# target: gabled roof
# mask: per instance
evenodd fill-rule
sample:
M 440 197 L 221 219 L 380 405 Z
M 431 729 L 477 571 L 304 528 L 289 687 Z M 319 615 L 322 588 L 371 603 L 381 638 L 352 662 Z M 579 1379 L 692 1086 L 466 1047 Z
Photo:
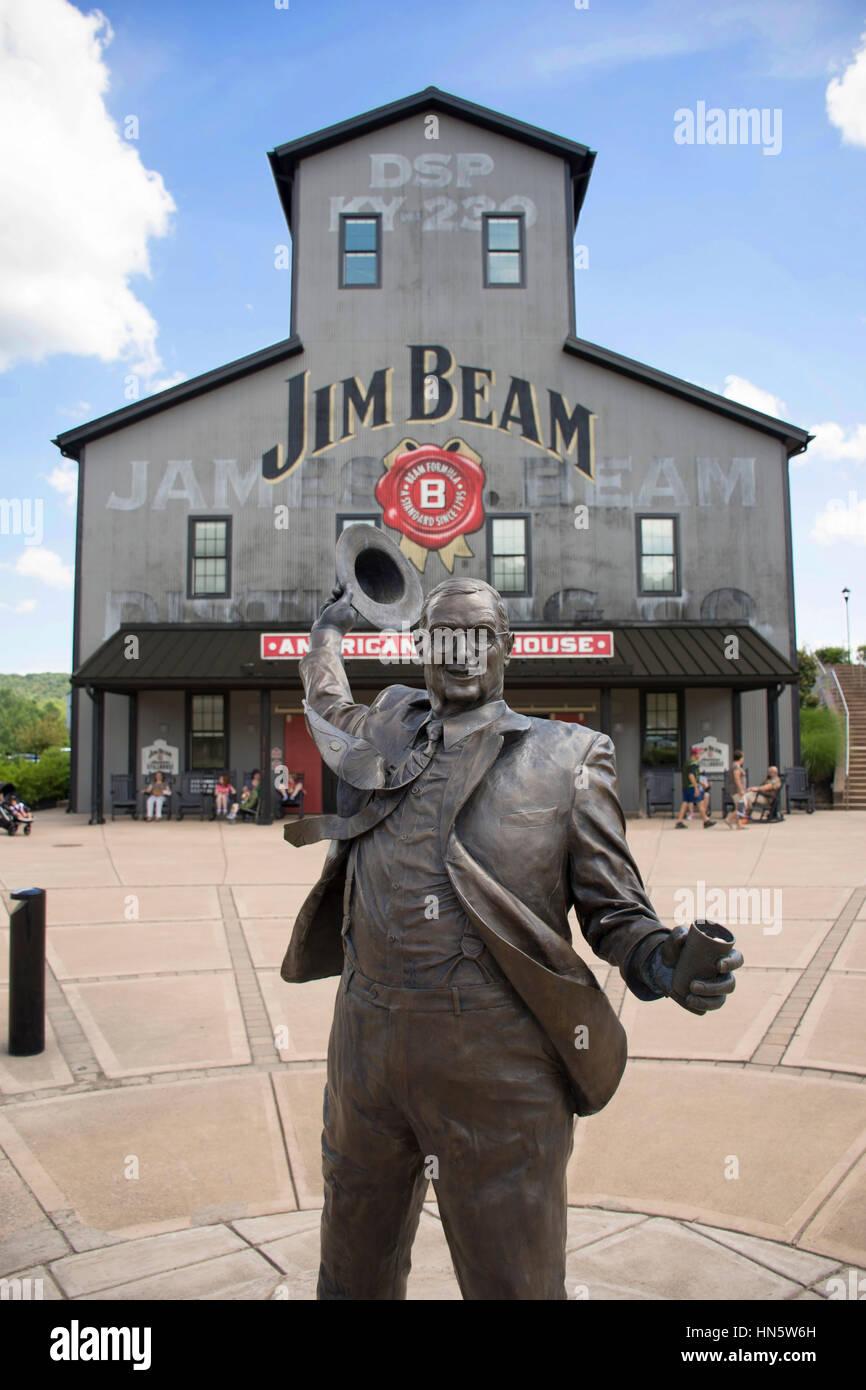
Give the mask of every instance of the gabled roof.
M 564 350 L 570 354 L 658 389 L 774 436 L 783 442 L 789 457 L 803 452 L 814 437 L 807 431 L 699 386 L 585 340 L 569 335 L 563 344 Z
M 148 417 L 302 352 L 303 344 L 298 337 L 294 336 L 220 367 L 199 375 L 90 422 L 61 433 L 52 441 L 64 456 L 79 460 L 82 448 L 91 441 L 138 422 Z
M 432 112 L 451 115 L 562 158 L 569 166 L 573 181 L 575 224 L 584 199 L 596 153 L 583 145 L 430 86 L 422 91 L 279 146 L 268 155 L 288 224 L 292 227 L 292 185 L 296 166 L 300 160 L 415 114 Z

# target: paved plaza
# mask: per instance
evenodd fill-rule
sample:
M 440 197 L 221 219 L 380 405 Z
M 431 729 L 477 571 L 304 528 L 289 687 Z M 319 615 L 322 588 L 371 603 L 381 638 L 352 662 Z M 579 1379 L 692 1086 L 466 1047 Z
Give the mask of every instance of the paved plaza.
M 336 980 L 286 986 L 278 971 L 297 909 L 318 874 L 325 847 L 290 849 L 280 826 L 118 822 L 91 828 L 85 816 L 39 813 L 33 835 L 0 842 L 0 883 L 5 891 L 44 886 L 48 902 L 47 1045 L 41 1057 L 11 1058 L 6 1050 L 7 929 L 0 931 L 3 1030 L 0 1054 L 0 1276 L 42 1279 L 43 1297 L 59 1299 L 312 1299 L 315 1294 L 321 1183 L 319 1148 L 326 1048 Z M 602 1114 L 578 1122 L 569 1181 L 568 1293 L 572 1299 L 823 1299 L 866 1271 L 866 812 L 789 815 L 781 824 L 675 835 L 672 820 L 629 821 L 628 837 L 662 921 L 674 926 L 676 911 L 718 919 L 723 904 L 747 962 L 722 1013 L 695 1018 L 668 1001 L 641 1005 L 578 935 L 575 943 L 618 1008 L 629 1037 L 631 1059 L 620 1090 Z M 431 1188 L 414 1251 L 408 1295 L 415 1300 L 460 1298 Z

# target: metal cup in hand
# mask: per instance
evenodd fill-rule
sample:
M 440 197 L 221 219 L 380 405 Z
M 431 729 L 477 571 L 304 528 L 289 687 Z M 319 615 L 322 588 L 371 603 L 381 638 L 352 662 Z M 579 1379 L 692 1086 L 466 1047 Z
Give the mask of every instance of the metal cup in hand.
M 690 991 L 691 981 L 698 979 L 715 979 L 718 973 L 716 968 L 717 962 L 732 951 L 735 945 L 734 935 L 725 926 L 705 920 L 697 920 L 691 925 L 678 959 L 673 978 L 670 997 L 683 1004 Z

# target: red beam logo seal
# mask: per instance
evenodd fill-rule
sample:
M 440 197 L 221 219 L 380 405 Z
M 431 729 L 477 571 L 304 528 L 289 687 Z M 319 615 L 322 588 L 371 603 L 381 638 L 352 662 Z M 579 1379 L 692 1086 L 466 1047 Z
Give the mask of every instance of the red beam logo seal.
M 424 572 L 429 552 L 436 550 L 449 573 L 453 571 L 455 558 L 473 556 L 464 536 L 479 530 L 484 523 L 483 491 L 486 481 L 480 455 L 460 439 L 453 440 L 444 448 L 432 444 L 420 445 L 406 438 L 382 459 L 386 472 L 376 483 L 375 497 L 383 509 L 383 520 L 386 525 L 401 532 L 400 549 L 420 571 Z

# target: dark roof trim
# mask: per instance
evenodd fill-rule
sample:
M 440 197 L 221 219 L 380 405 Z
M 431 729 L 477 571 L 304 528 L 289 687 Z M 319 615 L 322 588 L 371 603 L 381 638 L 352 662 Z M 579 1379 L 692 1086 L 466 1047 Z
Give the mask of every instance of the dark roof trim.
M 298 161 L 419 112 L 438 112 L 452 115 L 564 159 L 570 167 L 573 180 L 575 222 L 582 206 L 596 153 L 583 145 L 430 86 L 422 91 L 278 146 L 268 156 L 288 225 L 292 226 L 292 181 Z
M 593 343 L 569 335 L 562 346 L 564 351 L 600 366 L 645 383 L 774 436 L 784 443 L 789 457 L 803 453 L 814 436 L 807 431 L 758 411 Z
M 257 371 L 301 353 L 304 347 L 299 337 L 294 336 L 138 401 L 128 406 L 61 434 L 52 441 L 66 457 L 79 459 L 82 448 L 91 441 L 138 422 L 160 412 Z

